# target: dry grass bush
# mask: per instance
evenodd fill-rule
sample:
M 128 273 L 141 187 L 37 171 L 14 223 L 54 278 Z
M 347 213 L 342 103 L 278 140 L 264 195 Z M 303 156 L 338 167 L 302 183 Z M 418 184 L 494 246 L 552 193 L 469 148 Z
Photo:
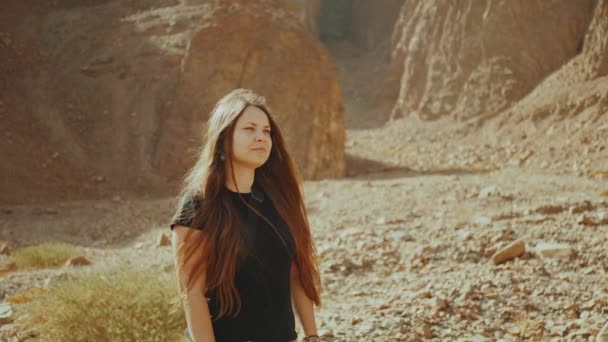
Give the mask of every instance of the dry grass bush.
M 28 303 L 24 304 L 26 313 L 21 319 L 25 325 L 37 332 L 42 340 L 47 341 L 177 341 L 186 327 L 184 311 L 174 300 L 177 289 L 174 275 L 155 270 L 141 271 L 124 270 L 107 273 L 98 272 L 59 281 L 49 286 L 47 291 L 39 293 Z
M 10 259 L 15 263 L 17 268 L 22 269 L 27 269 L 46 268 L 60 266 L 68 260 L 81 254 L 81 251 L 75 246 L 64 243 L 41 243 L 43 244 L 25 247 L 14 252 Z

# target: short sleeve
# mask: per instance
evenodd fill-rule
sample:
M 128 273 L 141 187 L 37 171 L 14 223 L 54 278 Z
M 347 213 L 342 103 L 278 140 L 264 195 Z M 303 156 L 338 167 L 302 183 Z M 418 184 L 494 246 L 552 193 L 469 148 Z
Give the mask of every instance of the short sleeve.
M 170 222 L 170 228 L 172 231 L 175 225 L 179 225 L 188 227 L 192 227 L 193 223 L 193 219 L 199 209 L 200 209 L 202 202 L 199 196 L 188 196 L 181 199 L 178 205 L 178 207 Z

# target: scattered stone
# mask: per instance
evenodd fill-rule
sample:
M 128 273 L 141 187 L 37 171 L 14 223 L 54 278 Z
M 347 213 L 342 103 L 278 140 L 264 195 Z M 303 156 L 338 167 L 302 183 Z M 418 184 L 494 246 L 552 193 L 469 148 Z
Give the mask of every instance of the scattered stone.
M 334 337 L 334 335 L 333 331 L 328 329 L 322 328 L 318 331 L 320 337 Z
M 597 226 L 598 224 L 597 222 L 590 217 L 586 215 L 582 214 L 578 219 L 577 222 L 579 225 L 590 226 Z
M 447 309 L 449 306 L 450 305 L 448 300 L 441 298 L 437 297 L 435 301 L 436 310 L 439 311 Z
M 495 186 L 490 186 L 481 190 L 479 194 L 479 198 L 487 198 L 491 196 L 494 196 L 498 194 L 497 187 Z
M 595 209 L 594 205 L 589 201 L 588 202 L 587 200 L 572 207 L 570 207 L 569 212 L 571 214 L 579 214 L 587 211 L 591 211 Z
M 84 256 L 77 256 L 79 257 L 75 257 L 67 261 L 64 266 L 64 267 L 83 266 L 90 265 L 93 263 L 89 259 Z
M 11 305 L 7 303 L 3 303 L 1 304 L 0 305 L 0 325 L 3 325 L 8 324 L 13 322 L 13 313 Z
M 379 217 L 375 222 L 376 225 L 382 225 L 386 224 L 386 218 L 384 217 Z
M 505 262 L 520 256 L 525 253 L 525 243 L 521 240 L 517 240 L 500 250 L 495 253 L 492 257 L 492 262 L 496 265 L 501 264 Z
M 602 211 L 597 214 L 598 224 L 608 224 L 608 212 L 606 211 Z
M 365 323 L 360 325 L 359 330 L 360 331 L 366 334 L 367 334 L 373 331 L 374 329 L 374 325 L 371 323 Z
M 416 298 L 425 299 L 432 298 L 433 296 L 432 292 L 428 291 L 424 291 L 419 293 L 416 295 Z
M 596 340 L 596 342 L 608 342 L 608 322 L 606 322 L 602 329 L 600 331 L 597 335 Z
M 120 202 L 122 200 L 121 196 L 117 195 L 113 196 L 111 200 L 114 202 Z
M 416 329 L 416 333 L 421 336 L 428 339 L 432 338 L 433 336 L 430 325 L 427 323 L 423 323 Z
M 16 263 L 14 262 L 10 262 L 10 263 L 0 266 L 0 276 L 13 271 L 17 269 Z
M 472 223 L 479 225 L 487 225 L 491 223 L 492 222 L 491 218 L 490 218 L 486 216 L 476 216 L 472 218 Z
M 159 237 L 158 246 L 162 247 L 171 245 L 171 240 L 165 233 L 161 233 Z
M 565 209 L 562 205 L 556 204 L 548 204 L 550 205 L 545 205 L 538 208 L 534 211 L 537 213 L 545 215 L 553 215 L 558 214 L 564 211 L 565 211 Z
M 12 250 L 8 243 L 9 242 L 0 242 L 0 255 L 10 255 L 10 254 Z
M 574 254 L 574 252 L 571 246 L 567 244 L 557 243 L 543 243 L 536 244 L 535 250 L 537 254 L 544 258 L 567 258 Z

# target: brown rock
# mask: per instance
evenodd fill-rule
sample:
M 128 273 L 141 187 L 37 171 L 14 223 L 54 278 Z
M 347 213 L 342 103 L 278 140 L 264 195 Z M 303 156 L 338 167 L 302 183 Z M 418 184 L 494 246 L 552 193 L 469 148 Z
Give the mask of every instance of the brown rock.
M 11 305 L 6 303 L 2 303 L 1 305 L 0 303 L 0 325 L 8 324 L 9 323 L 13 322 L 13 313 Z
M 10 255 L 12 249 L 11 248 L 8 242 L 0 242 L 0 255 Z
M 432 331 L 430 325 L 427 323 L 422 323 L 416 330 L 417 334 L 427 339 L 429 339 L 433 337 Z
M 596 337 L 596 341 L 594 342 L 608 342 L 608 322 L 606 322 L 606 323 Z
M 540 243 L 535 246 L 535 250 L 537 254 L 544 258 L 567 258 L 574 254 L 572 247 L 567 244 L 553 243 Z
M 84 256 L 77 256 L 79 257 L 75 257 L 67 261 L 64 266 L 66 267 L 77 266 L 83 266 L 90 265 L 93 263 L 89 259 Z
M 513 259 L 522 255 L 525 253 L 525 243 L 521 240 L 517 240 L 500 250 L 495 253 L 492 257 L 492 262 L 496 265 L 501 264 L 509 260 Z
M 165 233 L 161 233 L 159 236 L 158 246 L 162 247 L 165 246 L 170 246 L 171 244 L 171 240 Z
M 579 225 L 590 226 L 596 226 L 599 224 L 592 218 L 583 214 L 578 218 L 577 222 Z
M 300 168 L 303 177 L 309 179 L 329 177 L 339 177 L 344 175 L 344 112 L 338 80 L 328 52 L 301 24 L 295 13 L 277 2 L 258 0 L 236 0 L 232 1 L 218 1 L 211 14 L 202 20 L 202 29 L 192 38 L 183 66 L 175 100 L 169 113 L 162 117 L 162 133 L 156 152 L 155 163 L 163 174 L 170 177 L 180 177 L 193 161 L 184 151 L 198 148 L 201 125 L 195 124 L 205 121 L 216 102 L 234 88 L 248 88 L 265 97 L 270 110 L 280 126 L 289 149 Z
M 0 276 L 13 271 L 17 269 L 17 266 L 15 262 L 10 262 L 10 263 L 3 265 L 0 266 Z

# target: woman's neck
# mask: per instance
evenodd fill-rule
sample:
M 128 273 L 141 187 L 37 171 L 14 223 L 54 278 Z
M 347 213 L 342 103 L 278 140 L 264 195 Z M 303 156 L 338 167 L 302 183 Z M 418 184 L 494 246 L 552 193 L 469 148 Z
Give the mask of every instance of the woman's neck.
M 236 181 L 236 184 L 234 183 L 230 167 L 227 168 L 226 181 L 225 186 L 230 190 L 234 192 L 238 192 L 245 193 L 251 192 L 252 186 L 254 181 L 255 171 L 254 169 L 239 167 L 235 164 L 234 173 L 234 177 Z

